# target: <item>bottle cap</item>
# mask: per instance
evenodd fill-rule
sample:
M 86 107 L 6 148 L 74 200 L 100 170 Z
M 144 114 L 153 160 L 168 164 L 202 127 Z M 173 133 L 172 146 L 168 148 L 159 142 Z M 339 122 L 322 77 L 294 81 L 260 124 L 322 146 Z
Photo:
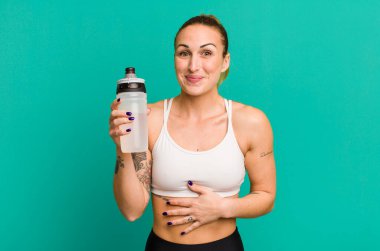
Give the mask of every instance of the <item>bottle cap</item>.
M 121 79 L 117 81 L 117 86 L 116 93 L 129 92 L 141 92 L 146 93 L 145 83 L 145 79 L 137 78 L 135 72 L 135 68 L 133 67 L 128 67 L 124 69 L 126 74 L 125 78 Z

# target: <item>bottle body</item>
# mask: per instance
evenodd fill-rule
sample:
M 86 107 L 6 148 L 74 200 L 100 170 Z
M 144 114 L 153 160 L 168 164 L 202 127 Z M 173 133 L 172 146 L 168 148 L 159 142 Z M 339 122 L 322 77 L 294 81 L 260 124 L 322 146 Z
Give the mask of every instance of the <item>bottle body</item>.
M 121 149 L 122 153 L 141 152 L 145 152 L 148 148 L 148 141 L 147 108 L 147 103 L 146 94 L 141 92 L 125 92 L 117 94 L 117 98 L 121 98 L 121 102 L 118 107 L 118 110 L 122 110 L 127 111 L 132 113 L 131 117 L 134 117 L 133 123 L 122 125 L 121 124 L 120 129 L 124 131 L 131 127 L 131 132 L 128 134 L 120 137 Z
M 120 99 L 120 103 L 117 109 L 132 113 L 131 117 L 135 117 L 132 123 L 125 124 L 120 126 L 120 129 L 126 131 L 129 127 L 131 130 L 129 133 L 120 137 L 121 150 L 123 153 L 144 152 L 148 150 L 148 141 L 147 106 L 147 98 L 145 84 L 145 80 L 141 78 L 137 78 L 133 67 L 126 68 L 126 74 L 124 78 L 117 81 L 116 97 Z

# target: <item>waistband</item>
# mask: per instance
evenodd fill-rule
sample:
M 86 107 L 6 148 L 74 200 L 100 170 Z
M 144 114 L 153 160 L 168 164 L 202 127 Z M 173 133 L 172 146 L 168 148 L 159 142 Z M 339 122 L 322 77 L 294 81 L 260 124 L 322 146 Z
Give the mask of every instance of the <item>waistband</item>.
M 234 232 L 230 235 L 221 239 L 214 241 L 206 243 L 198 244 L 183 244 L 171 242 L 163 239 L 154 233 L 152 229 L 149 235 L 146 245 L 145 251 L 242 251 L 244 250 L 242 241 L 239 233 L 237 227 Z

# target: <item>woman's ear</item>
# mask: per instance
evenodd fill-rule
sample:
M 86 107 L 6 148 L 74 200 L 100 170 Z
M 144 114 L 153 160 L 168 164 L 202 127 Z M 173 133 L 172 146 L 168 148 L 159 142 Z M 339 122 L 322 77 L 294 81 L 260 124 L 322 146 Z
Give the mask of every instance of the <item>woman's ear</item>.
M 227 53 L 223 60 L 222 72 L 224 72 L 229 68 L 230 64 L 230 53 Z

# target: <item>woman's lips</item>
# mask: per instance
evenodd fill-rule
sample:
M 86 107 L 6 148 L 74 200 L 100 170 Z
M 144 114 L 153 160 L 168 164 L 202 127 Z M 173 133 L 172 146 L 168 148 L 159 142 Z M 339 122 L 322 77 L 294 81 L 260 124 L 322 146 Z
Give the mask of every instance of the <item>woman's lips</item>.
M 203 77 L 199 76 L 186 76 L 186 78 L 189 82 L 194 83 L 196 83 L 200 81 Z

